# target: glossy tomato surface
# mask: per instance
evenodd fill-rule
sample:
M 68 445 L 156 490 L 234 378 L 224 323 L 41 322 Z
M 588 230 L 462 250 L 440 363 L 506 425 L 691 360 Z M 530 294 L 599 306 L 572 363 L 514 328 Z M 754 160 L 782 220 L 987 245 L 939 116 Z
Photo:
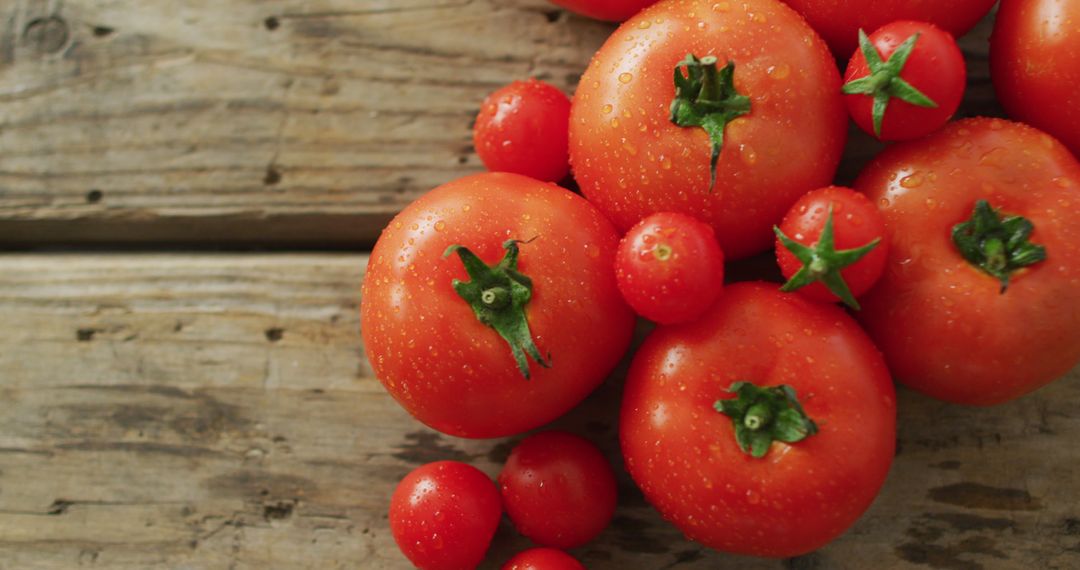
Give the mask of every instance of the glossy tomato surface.
M 1080 360 L 1080 165 L 1059 142 L 1029 126 L 997 119 L 972 119 L 954 123 L 928 138 L 890 147 L 870 164 L 855 183 L 881 209 L 892 244 L 884 276 L 864 299 L 859 318 L 884 353 L 896 379 L 921 392 L 950 402 L 987 405 L 1008 401 L 1060 377 Z M 1000 281 L 966 261 L 950 238 L 954 226 L 970 218 L 976 201 L 982 199 L 1005 214 L 1023 216 L 1035 226 L 1030 241 L 1045 247 L 1047 260 L 1017 271 L 1003 294 Z
M 780 293 L 774 284 L 738 283 L 730 286 L 709 313 L 694 323 L 657 328 L 639 349 L 631 366 L 621 410 L 620 437 L 627 468 L 649 502 L 693 540 L 725 552 L 772 557 L 790 557 L 816 550 L 845 531 L 869 506 L 882 485 L 892 461 L 895 442 L 895 393 L 883 360 L 860 327 L 839 308 Z M 715 401 L 732 397 L 727 389 L 740 380 L 763 386 L 792 386 L 807 415 L 817 424 L 819 432 L 793 444 L 774 441 L 763 459 L 746 454 L 736 442 L 732 420 L 714 409 Z
M 658 0 L 550 0 L 555 4 L 561 6 L 579 14 L 596 19 L 612 21 L 624 21 L 649 5 L 654 4 Z
M 711 0 L 668 0 L 652 6 L 623 24 L 596 54 L 582 78 L 573 101 L 570 129 L 571 166 L 583 193 L 624 232 L 652 212 L 671 211 L 691 215 L 712 225 L 726 257 L 736 260 L 768 249 L 772 242 L 771 227 L 803 193 L 831 183 L 845 143 L 847 123 L 838 70 L 825 45 L 797 14 L 776 0 L 752 0 L 718 3 Z M 727 124 L 714 187 L 710 188 L 710 138 L 701 127 L 679 127 L 669 119 L 675 91 L 673 76 L 676 65 L 690 54 L 734 62 L 735 91 L 750 98 L 751 111 Z
M 563 179 L 569 171 L 568 156 L 568 122 L 570 107 L 570 99 L 555 86 L 533 79 L 526 81 L 516 81 L 490 94 L 483 102 L 474 126 L 474 148 L 489 171 L 516 173 L 549 182 L 557 182 Z
M 998 98 L 1010 116 L 1052 134 L 1069 147 L 1075 156 L 1080 157 L 1080 91 L 1076 87 L 1080 82 L 1080 0 L 1004 0 L 999 9 L 991 42 L 991 74 Z
M 483 559 L 497 528 L 502 511 L 499 494 L 491 480 L 481 471 L 464 463 L 449 461 L 440 461 L 419 467 L 406 476 L 392 494 L 389 516 L 391 532 L 400 549 L 415 566 L 423 570 L 457 570 L 476 567 Z
M 408 206 L 387 226 L 372 252 L 365 277 L 361 300 L 362 328 L 366 352 L 376 374 L 393 397 L 417 419 L 442 432 L 464 437 L 495 437 L 519 433 L 551 421 L 570 409 L 601 383 L 627 349 L 635 318 L 620 296 L 614 278 L 614 257 L 619 237 L 609 222 L 584 199 L 562 188 L 517 175 L 488 173 L 463 178 L 435 189 Z M 451 245 L 464 245 L 490 266 L 503 259 L 505 240 L 532 240 L 520 245 L 518 271 L 532 280 L 532 295 L 525 308 L 528 326 L 538 351 L 551 362 L 548 369 L 529 358 L 530 380 L 523 378 L 507 342 L 493 329 L 479 322 L 471 306 L 454 291 L 453 280 L 470 281 L 458 255 L 443 256 Z
M 585 570 L 584 566 L 570 555 L 560 550 L 548 548 L 534 548 L 522 552 L 516 555 L 503 566 L 501 570 Z

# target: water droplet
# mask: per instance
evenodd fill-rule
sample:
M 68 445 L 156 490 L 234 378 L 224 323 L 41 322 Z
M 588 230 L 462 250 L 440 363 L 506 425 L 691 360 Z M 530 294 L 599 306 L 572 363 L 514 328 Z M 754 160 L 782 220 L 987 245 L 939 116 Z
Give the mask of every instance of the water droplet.
M 790 66 L 782 63 L 778 65 L 769 67 L 767 71 L 768 75 L 774 79 L 781 80 L 786 79 L 790 74 Z
M 627 84 L 631 82 L 633 78 L 633 74 L 626 72 L 622 72 L 618 77 L 619 83 Z
M 716 12 L 726 12 L 730 10 L 730 6 L 729 2 L 719 2 L 712 5 L 712 10 Z
M 741 144 L 740 147 L 740 152 L 742 160 L 748 165 L 752 165 L 756 163 L 757 157 L 756 151 L 748 144 Z
M 606 114 L 610 114 L 613 110 L 613 106 L 610 104 L 606 104 L 601 109 L 602 113 Z
M 905 188 L 911 189 L 919 187 L 923 182 L 923 178 L 920 174 L 916 173 L 905 176 L 900 180 L 900 185 Z
M 434 225 L 434 229 L 437 231 L 441 231 L 445 229 L 446 225 L 445 221 L 440 220 Z
M 619 120 L 616 118 L 612 118 L 610 122 L 610 126 L 613 128 L 617 128 L 619 125 Z
M 643 29 L 647 29 L 651 26 L 651 22 L 647 20 L 642 20 L 639 24 L 638 28 Z
M 660 156 L 660 162 L 661 168 L 665 170 L 670 170 L 672 167 L 672 163 L 671 159 L 663 156 Z

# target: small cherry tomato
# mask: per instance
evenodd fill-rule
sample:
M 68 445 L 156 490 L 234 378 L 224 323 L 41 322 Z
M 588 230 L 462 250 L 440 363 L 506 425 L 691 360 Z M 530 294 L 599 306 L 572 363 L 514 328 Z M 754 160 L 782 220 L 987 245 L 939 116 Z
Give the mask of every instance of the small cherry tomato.
M 506 511 L 520 533 L 541 545 L 562 548 L 574 548 L 589 542 L 607 526 L 613 516 L 617 500 L 616 483 L 611 466 L 596 446 L 581 437 L 566 432 L 548 431 L 529 436 L 515 447 L 498 478 Z
M 424 465 L 409 473 L 399 484 L 392 495 L 389 514 L 392 535 L 402 552 L 414 565 L 423 570 L 457 570 L 476 567 L 483 559 L 498 526 L 502 511 L 498 490 L 487 475 L 472 466 L 455 461 L 441 461 Z
M 874 204 L 862 194 L 848 188 L 834 186 L 812 191 L 796 202 L 777 229 L 777 260 L 787 281 L 782 291 L 798 291 L 809 299 L 828 302 L 840 300 L 854 309 L 860 308 L 855 298 L 869 290 L 882 274 L 887 257 L 888 245 L 884 221 Z
M 688 215 L 668 212 L 662 212 L 647 217 L 632 228 L 621 241 L 616 258 L 616 276 L 619 289 L 628 303 L 638 314 L 658 323 L 669 324 L 692 320 L 714 303 L 722 291 L 724 255 L 716 239 L 712 227 Z
M 850 115 L 863 130 L 882 140 L 909 140 L 929 134 L 944 125 L 959 107 L 966 85 L 966 69 L 963 55 L 951 34 L 927 22 L 898 21 L 881 27 L 868 37 L 861 29 L 859 33 L 860 48 L 853 55 L 848 65 L 843 90 Z
M 570 555 L 560 550 L 548 548 L 533 548 L 522 552 L 516 555 L 503 566 L 501 570 L 585 570 L 584 566 Z
M 569 172 L 568 144 L 569 98 L 556 87 L 541 81 L 531 79 L 527 81 L 516 81 L 490 94 L 483 103 L 475 123 L 473 132 L 474 146 L 479 157 L 490 171 L 516 173 L 544 181 L 555 182 L 562 180 Z

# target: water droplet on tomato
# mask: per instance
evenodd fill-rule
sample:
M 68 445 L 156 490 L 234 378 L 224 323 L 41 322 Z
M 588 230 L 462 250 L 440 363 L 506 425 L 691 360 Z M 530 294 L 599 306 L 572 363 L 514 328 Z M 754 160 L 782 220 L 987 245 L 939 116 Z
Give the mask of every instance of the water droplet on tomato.
M 625 84 L 629 84 L 633 79 L 633 74 L 628 72 L 622 72 L 618 77 L 619 82 Z

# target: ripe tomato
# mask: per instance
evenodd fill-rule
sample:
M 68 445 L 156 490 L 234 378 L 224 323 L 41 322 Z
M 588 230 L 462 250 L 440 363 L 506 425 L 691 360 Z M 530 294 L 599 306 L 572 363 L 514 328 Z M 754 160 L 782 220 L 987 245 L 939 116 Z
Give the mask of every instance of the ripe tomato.
M 892 243 L 884 276 L 864 298 L 859 317 L 884 354 L 896 379 L 917 390 L 951 402 L 986 405 L 1004 402 L 1031 391 L 1063 375 L 1080 360 L 1080 194 L 1080 165 L 1059 142 L 1031 127 L 996 119 L 972 119 L 954 123 L 928 138 L 892 146 L 874 160 L 855 183 L 880 208 Z M 979 223 L 984 235 L 973 235 L 961 224 L 971 219 L 980 199 L 999 214 L 988 218 L 985 206 Z M 969 263 L 953 236 L 956 232 L 961 244 L 973 241 L 977 249 Z M 1044 248 L 1045 261 L 1036 262 L 1032 247 Z M 999 216 L 1025 218 L 1027 223 L 1015 218 L 1001 226 Z
M 855 299 L 870 289 L 883 272 L 888 251 L 888 241 L 885 237 L 884 221 L 873 203 L 862 194 L 848 188 L 834 186 L 813 191 L 802 197 L 790 210 L 777 230 L 777 259 L 784 277 L 789 280 L 781 290 L 798 292 L 810 299 L 828 302 L 840 300 L 855 309 L 860 308 Z M 822 239 L 827 224 L 832 228 L 826 239 Z
M 392 495 L 389 515 L 391 532 L 400 549 L 413 564 L 423 570 L 457 570 L 476 567 L 483 559 L 498 526 L 502 510 L 498 492 L 486 474 L 462 462 L 440 461 L 422 466 L 409 473 L 399 484 Z
M 534 548 L 522 552 L 516 555 L 503 566 L 501 570 L 585 570 L 584 566 L 570 555 L 560 550 L 548 548 Z
M 856 51 L 849 62 L 845 78 L 844 92 L 848 94 L 845 99 L 851 116 L 862 129 L 882 140 L 908 140 L 929 134 L 944 125 L 959 107 L 966 85 L 966 69 L 963 55 L 952 35 L 935 26 L 924 22 L 898 21 L 881 27 L 868 37 L 860 30 L 860 49 Z
M 657 2 L 657 0 L 550 0 L 555 4 L 561 6 L 579 14 L 592 18 L 611 21 L 623 21 L 650 5 Z
M 555 86 L 533 79 L 526 81 L 516 81 L 490 94 L 483 102 L 474 126 L 473 138 L 476 151 L 488 170 L 520 174 L 545 181 L 558 182 L 568 174 L 568 122 L 570 107 L 570 99 Z
M 1080 157 L 1080 97 L 1075 86 L 1080 82 L 1080 0 L 1004 0 L 1000 6 L 991 40 L 991 75 L 998 98 L 1011 116 L 1058 137 L 1076 156 Z
M 772 242 L 771 227 L 803 193 L 832 182 L 846 139 L 847 123 L 836 66 L 826 47 L 799 16 L 776 0 L 749 0 L 730 2 L 670 0 L 656 4 L 624 23 L 596 54 L 582 78 L 572 105 L 570 132 L 571 163 L 582 192 L 624 232 L 652 212 L 671 211 L 692 215 L 713 226 L 725 256 L 736 260 L 767 249 Z M 682 85 L 677 100 L 674 73 Z
M 620 297 L 614 278 L 614 259 L 618 236 L 609 222 L 584 199 L 555 185 L 512 174 L 486 173 L 463 178 L 435 189 L 408 206 L 386 228 L 371 253 L 362 291 L 362 327 L 366 351 L 376 374 L 393 397 L 417 419 L 447 434 L 473 438 L 511 435 L 543 425 L 569 410 L 600 384 L 628 348 L 635 317 Z M 497 324 L 501 332 L 479 321 L 480 317 Z
M 837 56 L 846 58 L 856 49 L 859 29 L 874 30 L 890 22 L 903 19 L 930 22 L 958 37 L 968 32 L 990 11 L 997 0 L 783 0 L 805 17 L 812 27 L 822 35 Z
M 617 498 L 615 477 L 610 465 L 596 446 L 581 437 L 565 432 L 549 431 L 536 434 L 525 439 L 514 448 L 498 478 L 507 512 L 519 532 L 540 545 L 569 549 L 586 544 L 606 527 L 614 514 Z
M 689 216 L 667 212 L 650 215 L 632 228 L 620 243 L 616 260 L 616 277 L 619 288 L 625 299 L 638 314 L 655 322 L 667 324 L 687 321 L 697 317 L 712 304 L 721 293 L 724 278 L 723 253 L 716 241 L 712 227 Z
M 690 324 L 659 327 L 648 337 L 634 358 L 625 389 L 620 422 L 620 438 L 627 468 L 649 502 L 693 540 L 724 552 L 788 558 L 817 549 L 844 532 L 868 508 L 884 481 L 895 451 L 895 394 L 882 357 L 856 323 L 835 306 L 809 302 L 796 295 L 784 295 L 769 283 L 738 283 L 730 286 L 709 313 Z

